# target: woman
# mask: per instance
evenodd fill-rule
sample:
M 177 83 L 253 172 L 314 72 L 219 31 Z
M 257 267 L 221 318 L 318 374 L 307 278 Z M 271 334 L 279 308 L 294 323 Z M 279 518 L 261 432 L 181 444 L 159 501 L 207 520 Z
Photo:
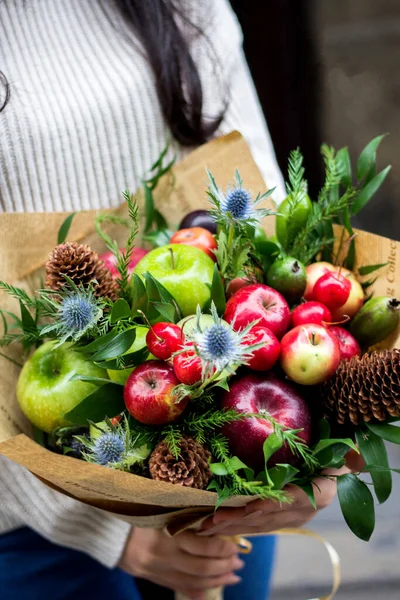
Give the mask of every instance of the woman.
M 281 200 L 285 191 L 262 114 L 242 52 L 240 28 L 226 0 L 93 0 L 89 3 L 76 0 L 0 0 L 0 68 L 3 82 L 0 119 L 0 207 L 2 211 L 68 211 L 119 205 L 121 189 L 135 189 L 172 134 L 178 159 L 213 136 L 237 129 L 244 135 L 269 187 L 276 186 L 276 200 Z M 23 469 L 0 456 L 0 587 L 3 600 L 51 598 L 108 598 L 136 600 L 140 597 L 132 575 L 200 599 L 204 589 L 232 584 L 226 598 L 244 598 L 243 585 L 248 600 L 266 598 L 273 543 L 272 538 L 259 539 L 244 571 L 244 583 L 240 585 L 236 571 L 244 566 L 233 544 L 220 539 L 186 533 L 170 540 L 160 531 L 132 529 L 128 524 L 52 491 Z M 259 500 L 245 509 L 218 513 L 205 527 L 216 534 L 226 526 L 228 532 L 273 530 L 283 526 L 302 525 L 314 512 L 305 497 L 296 492 L 296 503 L 284 509 Z M 326 505 L 334 495 L 334 483 L 323 480 L 317 489 L 319 507 Z

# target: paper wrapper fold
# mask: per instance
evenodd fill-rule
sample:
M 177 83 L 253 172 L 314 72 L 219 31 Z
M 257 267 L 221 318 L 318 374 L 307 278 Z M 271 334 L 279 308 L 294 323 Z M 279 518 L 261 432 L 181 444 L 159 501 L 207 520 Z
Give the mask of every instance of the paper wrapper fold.
M 213 512 L 216 500 L 214 493 L 175 486 L 84 462 L 48 451 L 30 439 L 30 425 L 21 413 L 16 402 L 15 392 L 19 368 L 0 356 L 0 453 L 28 469 L 50 487 L 83 502 L 109 512 L 137 526 L 161 528 L 168 526 L 172 534 Z M 233 180 L 235 168 L 239 169 L 247 188 L 256 193 L 267 188 L 242 137 L 235 132 L 199 148 L 174 168 L 174 186 L 171 192 L 171 176 L 165 176 L 157 196 L 157 206 L 165 215 L 171 224 L 178 224 L 183 216 L 192 210 L 209 206 L 205 191 L 207 184 L 205 166 L 210 169 L 219 185 L 224 188 Z M 40 214 L 0 214 L 0 250 L 1 264 L 0 279 L 33 290 L 38 282 L 38 273 L 57 241 L 58 228 L 68 214 L 62 213 Z M 356 241 L 358 265 L 389 263 L 378 274 L 374 289 L 376 295 L 400 296 L 400 243 L 360 231 Z M 105 251 L 94 231 L 94 210 L 76 214 L 68 239 L 87 242 L 96 250 Z M 226 501 L 225 506 L 239 506 L 252 500 L 248 497 L 236 497 Z M 274 220 L 271 216 L 264 221 L 267 233 L 274 234 Z M 0 297 L 0 307 L 13 306 L 13 301 L 2 293 Z M 398 334 L 385 342 L 385 347 L 400 346 Z M 1 350 L 18 360 L 19 348 L 6 348 Z M 110 233 L 117 239 L 123 232 L 111 228 Z

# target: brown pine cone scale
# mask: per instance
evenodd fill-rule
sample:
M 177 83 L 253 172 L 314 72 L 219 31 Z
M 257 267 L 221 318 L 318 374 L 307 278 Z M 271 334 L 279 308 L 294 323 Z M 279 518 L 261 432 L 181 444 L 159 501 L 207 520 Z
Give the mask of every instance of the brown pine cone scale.
M 65 276 L 69 277 L 77 286 L 81 285 L 87 288 L 94 279 L 93 288 L 97 297 L 106 297 L 116 301 L 117 295 L 117 285 L 111 274 L 104 266 L 97 253 L 86 245 L 73 242 L 66 242 L 56 246 L 49 256 L 45 266 L 46 272 L 45 287 L 56 291 L 65 286 L 66 282 Z
M 180 441 L 180 451 L 177 460 L 170 451 L 167 444 L 164 440 L 159 443 L 153 451 L 150 457 L 149 466 L 151 477 L 155 480 L 167 482 L 177 485 L 202 489 L 206 488 L 212 476 L 209 466 L 209 461 L 211 457 L 210 451 L 190 437 L 183 437 Z
M 334 376 L 321 387 L 321 396 L 324 406 L 324 412 L 326 417 L 331 420 L 335 420 L 340 424 L 352 423 L 357 426 L 360 422 L 385 421 L 392 417 L 400 417 L 400 349 L 377 351 L 358 357 L 354 357 L 349 361 L 342 361 Z

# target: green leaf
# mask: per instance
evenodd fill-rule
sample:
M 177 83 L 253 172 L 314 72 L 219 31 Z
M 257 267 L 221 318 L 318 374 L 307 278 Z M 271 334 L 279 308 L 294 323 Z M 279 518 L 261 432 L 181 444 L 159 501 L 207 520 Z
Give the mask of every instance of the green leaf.
M 68 235 L 72 222 L 73 219 L 77 212 L 73 212 L 75 213 L 70 214 L 63 222 L 58 232 L 57 244 L 62 244 L 66 239 Z
M 367 464 L 374 464 L 384 468 L 384 471 L 371 471 L 371 476 L 374 486 L 376 495 L 379 503 L 384 503 L 390 495 L 392 488 L 392 476 L 389 467 L 388 458 L 386 448 L 383 440 L 371 431 L 365 429 L 356 431 L 356 437 L 361 454 Z
M 211 292 L 210 305 L 211 307 L 211 301 L 213 301 L 216 307 L 218 314 L 222 316 L 225 311 L 226 304 L 225 293 L 223 283 L 219 272 L 217 264 L 215 264 L 214 269 L 211 287 Z
M 176 322 L 183 318 L 182 312 L 177 302 L 171 293 L 156 279 L 149 273 L 146 273 L 145 276 L 148 297 L 150 302 L 156 302 L 161 301 L 161 302 L 170 304 L 175 307 L 176 313 L 175 322 Z
M 64 415 L 66 419 L 72 423 L 82 425 L 86 425 L 88 421 L 92 421 L 96 423 L 102 421 L 107 417 L 111 418 L 119 414 L 125 409 L 125 405 L 123 397 L 123 391 L 120 385 L 113 383 L 109 383 L 100 387 L 92 393 L 84 398 L 76 407 Z
M 225 464 L 221 463 L 212 463 L 210 465 L 209 464 L 211 472 L 215 475 L 220 476 L 225 476 L 229 474 L 229 472 Z
M 41 430 L 35 426 L 32 425 L 33 431 L 33 438 L 35 442 L 43 447 L 46 447 L 46 434 Z
M 133 292 L 132 305 L 132 315 L 133 317 L 137 316 L 137 311 L 140 310 L 146 313 L 147 311 L 148 300 L 146 288 L 144 283 L 141 277 L 134 273 L 133 272 L 131 279 L 131 284 Z
M 275 489 L 282 489 L 292 481 L 295 477 L 299 471 L 299 470 L 291 465 L 287 464 L 278 464 L 268 471 L 270 479 Z
M 387 441 L 400 445 L 400 428 L 389 424 L 379 424 L 365 423 L 366 427 L 372 432 L 381 438 Z
M 220 380 L 215 384 L 211 387 L 219 387 L 227 391 L 229 391 L 230 388 L 229 387 L 228 379 L 224 377 L 224 378 Z
M 230 470 L 235 471 L 237 471 L 241 469 L 247 469 L 247 465 L 242 462 L 238 457 L 234 456 L 230 459 L 229 464 L 229 466 Z
M 129 318 L 131 315 L 131 310 L 127 301 L 123 298 L 119 298 L 114 304 L 111 313 L 110 319 L 111 323 L 115 323 L 120 320 L 124 318 Z
M 97 385 L 102 385 L 110 383 L 110 380 L 105 378 L 89 376 L 85 375 L 75 374 L 70 378 L 70 381 L 82 381 L 96 384 Z
M 346 522 L 356 536 L 365 541 L 369 540 L 373 532 L 375 524 L 375 515 L 373 497 L 367 485 L 363 482 L 354 474 L 344 474 L 337 478 L 338 492 L 338 496 L 342 512 Z
M 153 224 L 154 218 L 154 200 L 153 195 L 151 190 L 145 182 L 143 185 L 145 200 L 145 221 L 144 232 L 147 233 L 149 232 Z
M 107 334 L 84 346 L 74 346 L 74 350 L 90 354 L 95 352 L 104 347 L 114 339 L 118 334 L 118 333 L 115 329 Z
M 310 483 L 298 483 L 294 484 L 295 486 L 303 490 L 306 494 L 310 502 L 315 510 L 317 510 L 317 506 L 316 504 L 313 485 Z
M 369 142 L 366 147 L 362 150 L 357 163 L 357 177 L 359 181 L 366 178 L 370 171 L 375 165 L 376 159 L 376 151 L 379 146 L 381 142 L 387 134 L 382 135 L 378 136 Z
M 92 360 L 95 362 L 99 362 L 104 361 L 115 358 L 122 355 L 129 350 L 135 340 L 136 334 L 135 328 L 132 328 L 117 335 L 107 344 L 93 355 Z
M 355 258 L 355 240 L 353 239 L 348 246 L 347 255 L 343 262 L 345 267 L 350 270 L 354 270 Z M 350 237 L 354 235 L 354 231 L 351 224 L 348 204 L 342 209 L 343 224 Z
M 21 319 L 23 330 L 23 331 L 27 333 L 32 332 L 37 332 L 37 326 L 32 316 L 23 303 L 20 300 Z
M 176 310 L 174 306 L 165 302 L 150 302 L 151 306 L 154 307 L 165 320 L 172 323 L 175 323 L 176 315 Z
M 156 209 L 154 209 L 154 214 L 153 212 L 154 217 L 154 221 L 157 227 L 157 229 L 162 230 L 168 230 L 168 224 L 164 216 L 163 216 L 161 212 Z
M 362 276 L 368 275 L 372 273 L 377 270 L 378 270 L 388 265 L 387 261 L 386 263 L 382 263 L 378 264 L 368 265 L 360 267 L 358 270 L 359 275 Z
M 280 449 L 283 445 L 283 441 L 281 437 L 275 433 L 271 433 L 266 439 L 263 445 L 263 449 L 265 464 L 266 466 L 268 461 L 275 452 Z
M 376 277 L 371 279 L 370 279 L 361 283 L 361 285 L 364 291 L 368 289 L 370 287 L 377 281 L 378 277 Z M 366 303 L 369 298 L 365 298 L 364 303 Z
M 156 247 L 160 247 L 169 244 L 170 240 L 172 236 L 173 232 L 168 229 L 163 228 L 156 231 L 152 231 L 147 234 L 143 235 L 143 240 L 151 243 Z
M 359 192 L 354 201 L 352 205 L 352 214 L 355 215 L 366 205 L 371 198 L 378 190 L 384 181 L 391 169 L 391 166 L 389 165 L 377 175 Z
M 148 357 L 149 353 L 147 346 L 146 346 L 134 352 L 122 355 L 124 357 L 120 357 L 123 361 L 122 367 L 118 360 L 110 360 L 103 362 L 96 362 L 96 365 L 102 368 L 106 369 L 115 370 L 119 370 L 136 366 L 143 363 Z
M 324 439 L 319 441 L 313 449 L 313 454 L 316 455 L 326 449 L 337 444 L 344 445 L 354 450 L 358 453 L 358 449 L 354 442 L 349 438 L 342 439 Z
M 326 418 L 322 418 L 318 423 L 318 428 L 319 438 L 322 439 L 329 439 L 331 430 L 330 425 L 327 419 Z
M 337 152 L 336 158 L 337 162 L 342 165 L 342 176 L 341 183 L 346 187 L 351 187 L 352 183 L 352 174 L 351 163 L 348 148 L 344 147 Z

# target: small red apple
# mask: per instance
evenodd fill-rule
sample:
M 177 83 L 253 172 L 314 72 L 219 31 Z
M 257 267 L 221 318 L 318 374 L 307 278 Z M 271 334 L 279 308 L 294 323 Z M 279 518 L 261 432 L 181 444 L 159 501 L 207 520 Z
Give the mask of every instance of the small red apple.
M 237 331 L 241 330 L 251 323 L 258 320 L 257 325 L 266 326 L 279 340 L 288 329 L 290 322 L 290 312 L 289 305 L 281 294 L 272 288 L 263 284 L 253 284 L 240 289 L 228 300 L 223 318 Z
M 179 326 L 169 322 L 160 322 L 154 324 L 149 330 L 146 336 L 146 344 L 151 354 L 161 360 L 168 360 L 176 352 L 181 348 L 185 340 L 184 334 L 182 330 Z
M 318 279 L 326 273 L 335 271 L 337 267 L 327 262 L 322 261 L 320 262 L 312 263 L 306 267 L 307 281 L 306 288 L 304 292 L 304 298 L 307 300 L 313 300 L 313 294 L 312 294 L 314 286 Z
M 351 289 L 351 283 L 346 277 L 339 272 L 327 272 L 318 279 L 315 284 L 312 293 L 314 300 L 318 301 L 326 305 L 331 310 L 337 309 L 345 304 L 349 297 Z
M 263 344 L 263 346 L 253 351 L 252 356 L 247 362 L 247 366 L 251 369 L 257 371 L 267 371 L 271 369 L 278 360 L 280 353 L 280 345 L 275 335 L 267 327 L 255 325 L 257 326 L 252 327 L 248 335 L 248 340 L 249 344 Z
M 286 374 L 296 383 L 304 385 L 316 385 L 330 378 L 335 372 L 340 362 L 340 350 L 337 338 L 328 329 L 321 325 L 315 324 L 299 325 L 286 334 L 281 341 L 281 365 Z
M 311 412 L 305 400 L 292 384 L 279 378 L 272 372 L 264 374 L 248 374 L 233 379 L 229 390 L 222 395 L 222 408 L 233 409 L 240 413 L 257 413 L 271 417 L 281 424 L 289 428 L 302 430 L 298 435 L 309 445 L 311 438 Z M 222 433 L 228 438 L 231 451 L 247 465 L 257 470 L 261 470 L 264 466 L 263 445 L 265 441 L 273 431 L 273 426 L 269 420 L 249 417 L 224 426 Z M 291 451 L 288 446 L 284 445 L 274 454 L 268 462 L 268 467 L 280 463 L 296 464 L 300 461 Z
M 314 301 L 308 301 L 298 306 L 292 311 L 291 318 L 292 327 L 297 327 L 297 326 L 311 323 L 320 324 L 328 324 L 332 322 L 331 312 L 324 304 Z
M 337 326 L 329 327 L 329 331 L 334 334 L 337 339 L 339 343 L 340 352 L 340 356 L 341 360 L 348 360 L 354 356 L 361 356 L 361 349 L 358 342 L 350 332 L 342 327 Z
M 109 270 L 112 275 L 114 279 L 121 277 L 117 268 L 117 260 L 115 255 L 111 252 L 107 252 L 98 257 L 103 261 L 105 268 Z M 145 249 L 140 247 L 135 247 L 132 252 L 128 269 L 128 274 L 130 275 L 139 261 L 149 252 Z M 120 249 L 121 252 L 125 251 L 124 249 Z
M 216 261 L 215 253 L 212 251 L 217 248 L 217 243 L 213 235 L 207 229 L 200 227 L 193 227 L 189 228 L 178 230 L 171 238 L 169 243 L 173 244 L 183 244 L 196 247 L 203 251 L 215 261 Z
M 337 309 L 332 312 L 332 322 L 342 322 L 346 317 L 353 318 L 358 312 L 364 304 L 364 293 L 363 289 L 361 285 L 356 279 L 354 275 L 351 273 L 346 275 L 351 283 L 351 288 L 350 293 L 348 299 L 344 305 Z M 342 268 L 342 272 L 344 271 Z
M 189 350 L 175 355 L 173 359 L 173 366 L 175 374 L 180 383 L 188 385 L 192 385 L 200 381 L 202 377 L 202 363 L 200 358 L 196 354 L 194 350 Z
M 124 399 L 127 410 L 136 420 L 142 423 L 152 425 L 160 425 L 168 423 L 179 417 L 185 409 L 188 402 L 189 398 L 184 398 L 180 402 L 176 402 L 172 393 L 175 387 L 180 383 L 175 374 L 172 366 L 163 361 L 150 360 L 140 365 L 132 372 L 127 381 L 124 388 Z

